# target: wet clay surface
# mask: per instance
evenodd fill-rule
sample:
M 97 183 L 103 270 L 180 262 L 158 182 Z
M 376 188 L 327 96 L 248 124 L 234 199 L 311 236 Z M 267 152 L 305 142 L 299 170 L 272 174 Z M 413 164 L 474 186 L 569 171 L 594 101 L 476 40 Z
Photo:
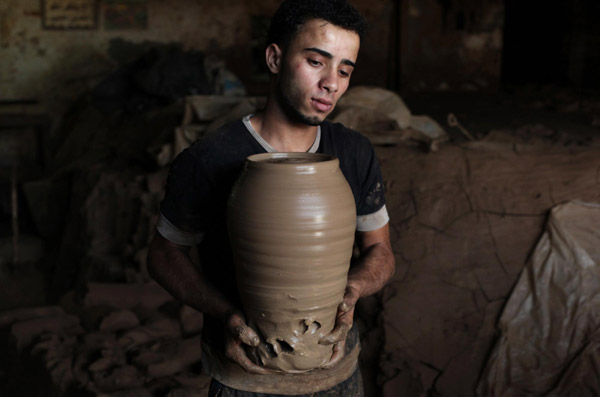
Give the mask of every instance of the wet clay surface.
M 338 160 L 329 156 L 303 153 L 285 154 L 279 153 L 251 156 L 232 192 L 229 204 L 228 220 L 239 290 L 249 322 L 263 338 L 260 346 L 251 352 L 253 358 L 266 367 L 285 372 L 301 372 L 317 368 L 327 363 L 331 356 L 332 346 L 318 344 L 319 340 L 333 329 L 337 307 L 343 298 L 352 251 L 356 219 L 355 204 L 351 190 L 339 168 Z

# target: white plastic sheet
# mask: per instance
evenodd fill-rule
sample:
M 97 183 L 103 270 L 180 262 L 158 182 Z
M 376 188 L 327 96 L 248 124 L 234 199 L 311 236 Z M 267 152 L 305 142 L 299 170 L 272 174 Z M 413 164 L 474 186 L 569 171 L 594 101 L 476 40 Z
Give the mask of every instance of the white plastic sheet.
M 514 289 L 500 319 L 501 335 L 491 354 L 476 391 L 481 396 L 600 396 L 600 205 L 574 201 L 555 207 L 551 212 L 545 231 Z

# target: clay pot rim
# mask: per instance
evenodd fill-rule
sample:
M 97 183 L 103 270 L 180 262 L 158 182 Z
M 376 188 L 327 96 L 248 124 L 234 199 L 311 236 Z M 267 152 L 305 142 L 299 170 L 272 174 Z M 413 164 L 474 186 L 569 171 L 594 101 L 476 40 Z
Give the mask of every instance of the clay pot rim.
M 297 169 L 318 167 L 319 168 L 327 168 L 332 167 L 337 168 L 339 165 L 339 161 L 337 157 L 331 155 L 319 153 L 297 152 L 273 152 L 271 153 L 261 153 L 248 156 L 246 160 L 246 166 L 254 168 L 268 168 L 273 169 L 292 168 Z M 279 160 L 282 159 L 303 159 L 310 160 L 307 162 L 274 162 L 268 160 Z

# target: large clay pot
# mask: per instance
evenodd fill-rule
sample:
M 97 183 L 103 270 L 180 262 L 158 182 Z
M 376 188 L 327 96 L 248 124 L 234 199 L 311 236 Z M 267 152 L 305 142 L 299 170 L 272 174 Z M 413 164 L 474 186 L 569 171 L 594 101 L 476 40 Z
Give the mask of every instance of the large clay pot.
M 285 372 L 303 372 L 322 366 L 331 359 L 332 345 L 318 345 L 318 340 L 333 329 L 337 309 L 344 295 L 354 239 L 356 220 L 356 209 L 353 194 L 339 167 L 339 160 L 332 156 L 308 153 L 270 153 L 250 156 L 232 191 L 228 206 L 228 227 L 236 268 L 236 275 L 243 308 L 251 326 L 258 330 L 264 341 L 251 355 L 265 367 Z

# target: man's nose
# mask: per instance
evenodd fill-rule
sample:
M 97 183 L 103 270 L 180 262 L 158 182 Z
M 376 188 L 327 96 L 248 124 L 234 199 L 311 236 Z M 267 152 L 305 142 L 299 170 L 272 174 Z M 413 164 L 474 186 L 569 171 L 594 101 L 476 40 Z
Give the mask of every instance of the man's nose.
M 324 73 L 321 80 L 321 87 L 330 93 L 333 92 L 337 92 L 338 88 L 338 76 L 336 68 L 328 68 Z

